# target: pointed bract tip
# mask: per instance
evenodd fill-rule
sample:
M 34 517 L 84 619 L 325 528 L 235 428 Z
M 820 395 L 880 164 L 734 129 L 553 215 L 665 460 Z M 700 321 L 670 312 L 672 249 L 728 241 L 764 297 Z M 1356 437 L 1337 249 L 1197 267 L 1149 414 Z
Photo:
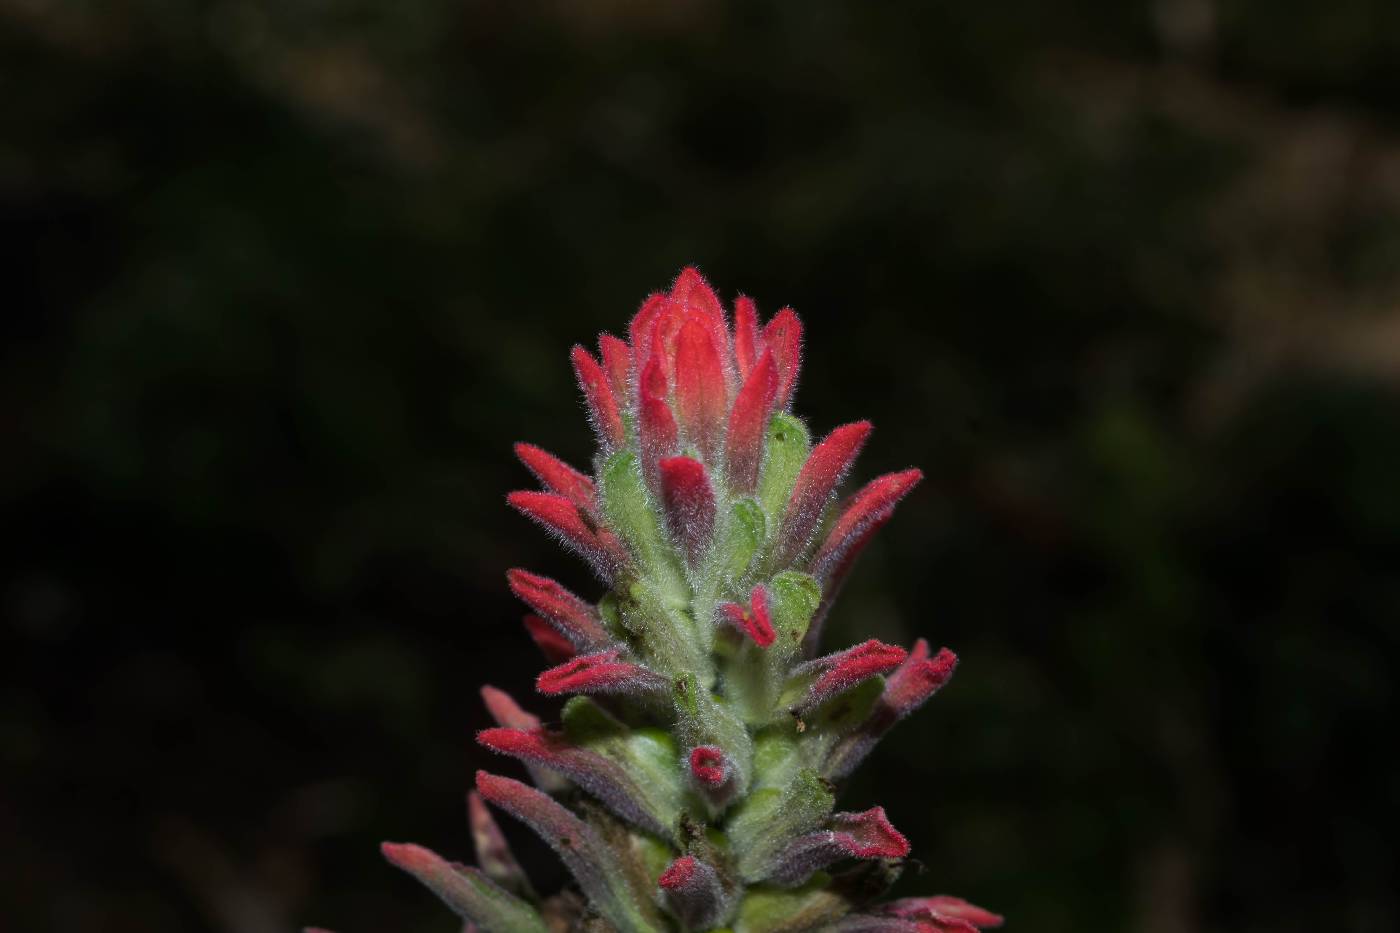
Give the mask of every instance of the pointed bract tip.
M 840 835 L 850 837 L 846 847 L 851 856 L 865 859 L 882 858 L 893 859 L 907 857 L 911 848 L 910 843 L 889 821 L 883 807 L 877 806 L 859 813 L 845 813 L 835 814 L 832 819 L 832 829 Z

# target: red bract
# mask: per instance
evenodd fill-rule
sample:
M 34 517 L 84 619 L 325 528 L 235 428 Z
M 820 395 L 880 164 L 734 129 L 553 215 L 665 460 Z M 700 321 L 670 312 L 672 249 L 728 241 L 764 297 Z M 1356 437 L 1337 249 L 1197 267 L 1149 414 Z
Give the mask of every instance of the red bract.
M 730 414 L 726 444 L 728 477 L 731 489 L 740 494 L 750 494 L 757 485 L 763 454 L 764 435 L 775 406 L 778 388 L 778 377 L 771 352 L 765 352 L 754 368 L 748 371 Z
M 833 492 L 851 466 L 872 429 L 870 422 L 862 421 L 838 427 L 813 448 L 799 474 L 790 497 L 779 536 L 780 548 L 779 561 L 786 564 L 803 552 L 809 543 L 813 532 Z
M 735 603 L 724 603 L 719 606 L 726 619 L 746 634 L 761 648 L 768 648 L 774 643 L 776 635 L 771 619 L 767 590 L 761 583 L 752 589 L 750 596 L 750 604 L 747 609 Z
M 639 390 L 639 443 L 644 475 L 654 490 L 657 482 L 657 465 L 661 459 L 674 453 L 679 434 L 675 418 L 667 401 L 667 386 L 662 363 L 658 357 L 647 362 L 642 372 Z
M 765 327 L 762 338 L 763 348 L 773 353 L 779 376 L 777 403 L 783 409 L 789 404 L 795 389 L 800 367 L 802 328 L 800 320 L 791 308 L 782 308 Z
M 631 350 L 626 342 L 610 334 L 604 333 L 598 338 L 603 368 L 607 374 L 609 383 L 616 398 L 620 401 L 628 397 L 630 391 L 629 378 L 631 367 Z
M 522 709 L 508 693 L 489 685 L 485 685 L 480 688 L 480 694 L 492 718 L 501 726 L 522 729 L 531 729 L 539 727 L 541 723 L 539 718 Z
M 588 792 L 619 817 L 649 832 L 664 836 L 668 829 L 661 819 L 646 808 L 643 794 L 622 766 L 598 753 L 572 744 L 562 734 L 541 728 L 527 729 L 498 728 L 483 730 L 477 734 L 477 741 L 491 750 L 514 757 L 528 764 L 546 767 L 567 777 Z
M 903 717 L 921 705 L 950 679 L 957 665 L 957 656 L 946 647 L 940 649 L 936 656 L 929 658 L 929 646 L 926 640 L 919 639 L 909 658 L 888 678 L 882 699 L 899 717 Z
M 936 924 L 941 923 L 948 924 L 938 929 L 962 929 L 951 924 L 955 922 L 965 924 L 968 929 L 995 928 L 1004 925 L 1004 918 L 1000 915 L 976 906 L 960 898 L 944 895 L 937 896 L 908 898 L 894 901 L 884 907 L 881 912 L 890 916 L 914 920 L 926 920 Z
M 590 478 L 539 447 L 526 443 L 517 443 L 514 448 L 516 455 L 531 473 L 550 491 L 564 496 L 585 512 L 592 514 L 596 510 L 594 484 Z
M 849 555 L 855 556 L 855 546 L 865 544 L 864 531 L 876 523 L 881 524 L 888 519 L 895 506 L 922 478 L 921 470 L 912 469 L 884 475 L 873 480 L 852 496 L 827 534 L 811 563 L 812 574 L 823 579 Z
M 516 568 L 507 572 L 508 583 L 512 592 L 551 625 L 575 647 L 586 650 L 606 645 L 611 638 L 591 606 L 553 580 Z
M 533 614 L 528 614 L 523 617 L 523 624 L 531 638 L 539 648 L 546 661 L 552 664 L 558 664 L 575 656 L 576 652 L 574 645 L 541 617 Z
M 608 377 L 596 359 L 581 346 L 576 345 L 571 352 L 575 373 L 586 400 L 595 429 L 606 447 L 613 449 L 622 447 L 625 442 L 625 430 L 618 402 Z
M 797 674 L 816 674 L 804 698 L 798 705 L 799 711 L 809 709 L 856 686 L 870 677 L 890 671 L 898 667 L 908 655 L 905 649 L 872 639 L 844 651 L 834 653 L 807 663 L 797 669 Z
M 640 695 L 665 691 L 667 680 L 653 671 L 631 662 L 620 660 L 621 652 L 618 648 L 579 657 L 541 673 L 535 682 L 539 692 L 549 695 L 568 693 L 600 694 L 611 693 Z
M 659 464 L 661 495 L 667 529 L 673 541 L 677 542 L 691 567 L 697 567 L 709 546 L 713 535 L 716 511 L 715 494 L 705 467 L 701 462 L 688 457 L 674 457 L 661 460 Z
M 692 317 L 683 324 L 678 336 L 675 359 L 675 393 L 677 409 L 688 438 L 698 447 L 705 459 L 714 461 L 718 453 L 727 405 L 727 391 L 720 349 L 715 344 L 706 323 L 697 317 Z
M 807 880 L 813 873 L 842 858 L 877 859 L 898 859 L 908 855 L 910 848 L 908 840 L 891 825 L 880 806 L 860 813 L 834 813 L 826 829 L 805 835 L 795 840 L 776 857 L 766 877 L 770 882 L 784 886 L 795 886 Z
M 610 530 L 592 525 L 571 500 L 559 494 L 531 491 L 516 491 L 507 496 L 507 503 L 555 534 L 587 560 L 606 578 L 610 578 L 629 561 L 625 548 Z
M 741 378 L 746 378 L 759 356 L 759 335 L 757 323 L 757 309 L 753 300 L 741 295 L 735 302 L 734 319 L 734 345 L 736 364 Z

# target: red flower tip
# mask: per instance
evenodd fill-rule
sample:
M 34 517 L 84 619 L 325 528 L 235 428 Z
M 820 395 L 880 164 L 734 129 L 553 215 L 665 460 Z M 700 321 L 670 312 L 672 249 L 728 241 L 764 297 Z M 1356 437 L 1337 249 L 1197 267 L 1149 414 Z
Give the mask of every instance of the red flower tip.
M 932 658 L 928 658 L 928 643 L 920 638 L 912 654 L 888 679 L 883 696 L 884 701 L 898 717 L 903 717 L 921 705 L 950 679 L 958 663 L 958 657 L 945 646 Z
M 715 343 L 711 323 L 697 315 L 685 320 L 679 331 L 675 353 L 675 394 L 677 409 L 688 436 L 700 449 L 706 460 L 716 460 L 727 403 L 727 389 L 720 346 Z
M 916 468 L 885 475 L 872 480 L 850 498 L 812 560 L 812 573 L 820 578 L 826 578 L 856 555 L 869 539 L 868 531 L 886 522 L 897 504 L 922 478 L 922 472 Z
M 722 603 L 719 608 L 729 621 L 746 634 L 761 648 L 769 648 L 777 638 L 772 623 L 768 596 L 765 586 L 757 583 L 751 592 L 749 609 L 734 603 Z
M 491 750 L 512 756 L 535 759 L 543 759 L 549 757 L 548 743 L 543 729 L 538 728 L 529 730 L 514 728 L 488 728 L 478 732 L 476 738 L 478 743 Z
M 666 293 L 653 293 L 647 297 L 630 323 L 628 333 L 634 369 L 640 372 L 646 363 L 652 348 L 651 337 L 656 319 L 670 300 Z
M 599 346 L 603 368 L 607 374 L 609 383 L 616 399 L 626 399 L 629 394 L 629 375 L 631 367 L 631 350 L 626 342 L 608 333 L 602 333 L 599 340 Z
M 732 766 L 722 749 L 716 746 L 699 746 L 692 750 L 689 759 L 690 768 L 693 775 L 699 783 L 713 790 L 721 788 L 728 781 L 732 771 Z
M 698 567 L 711 542 L 716 514 L 715 494 L 705 467 L 700 461 L 687 457 L 671 457 L 659 461 L 660 486 L 667 528 L 673 540 L 678 543 L 691 567 Z
M 557 664 L 576 656 L 576 651 L 573 644 L 542 618 L 533 614 L 528 614 L 523 617 L 524 627 L 547 661 L 552 664 Z
M 383 842 L 380 847 L 382 854 L 390 863 L 403 870 L 415 874 L 430 871 L 443 864 L 443 860 L 430 850 L 418 845 Z
M 674 861 L 659 877 L 658 884 L 663 889 L 672 890 L 684 887 L 692 882 L 697 870 L 697 860 L 692 856 L 682 856 Z
M 808 709 L 856 686 L 868 678 L 894 670 L 904 662 L 908 655 L 904 648 L 871 639 L 854 647 L 808 662 L 797 669 L 799 673 L 820 671 L 799 708 Z
M 748 371 L 730 414 L 726 443 L 727 455 L 727 470 L 731 488 L 741 494 L 751 493 L 757 484 L 763 453 L 764 433 L 776 403 L 778 388 L 778 376 L 772 352 L 766 350 L 753 368 Z
M 838 427 L 813 448 L 797 477 L 784 519 L 781 534 L 784 564 L 797 556 L 807 545 L 829 498 L 853 463 L 872 430 L 871 422 L 862 421 Z
M 779 376 L 777 403 L 779 407 L 785 407 L 790 403 L 796 384 L 800 367 L 802 330 L 800 319 L 792 309 L 785 307 L 778 312 L 765 328 L 762 337 L 763 347 L 773 352 Z
M 504 691 L 489 685 L 485 685 L 480 688 L 480 694 L 491 716 L 500 726 L 519 729 L 534 729 L 541 725 L 540 719 L 521 708 L 512 697 Z
M 587 476 L 546 451 L 534 445 L 522 442 L 514 444 L 514 450 L 519 460 L 549 491 L 563 495 L 581 509 L 591 513 L 595 508 L 595 491 L 593 481 Z
M 620 660 L 621 650 L 612 649 L 576 658 L 540 674 L 536 682 L 537 689 L 548 696 L 565 693 L 610 693 L 639 694 L 663 690 L 667 684 L 665 678 L 637 664 Z
M 609 643 L 609 635 L 591 607 L 554 580 L 517 568 L 507 571 L 508 584 L 512 592 L 551 625 L 575 647 L 586 649 Z
M 735 300 L 734 317 L 734 347 L 736 361 L 741 378 L 746 378 L 758 358 L 759 346 L 759 336 L 757 322 L 757 309 L 753 300 L 745 296 L 740 296 Z
M 619 449 L 625 442 L 625 429 L 617 399 L 607 375 L 596 359 L 583 346 L 575 345 L 570 353 L 579 384 L 584 393 L 595 428 L 605 446 Z
M 885 858 L 902 858 L 908 855 L 911 847 L 908 841 L 888 820 L 884 808 L 878 806 L 860 813 L 839 813 L 832 816 L 831 827 L 837 836 L 838 843 L 851 856 L 864 859 Z

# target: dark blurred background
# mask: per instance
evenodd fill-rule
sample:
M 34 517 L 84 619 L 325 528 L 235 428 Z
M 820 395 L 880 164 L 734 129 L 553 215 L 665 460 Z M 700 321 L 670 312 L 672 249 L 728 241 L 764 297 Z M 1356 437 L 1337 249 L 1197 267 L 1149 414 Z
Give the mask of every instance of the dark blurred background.
M 864 415 L 878 423 L 861 474 L 919 464 L 929 476 L 866 558 L 842 602 L 833 639 L 929 637 L 965 658 L 954 684 L 885 744 L 844 799 L 852 809 L 883 801 L 922 861 L 899 890 L 956 893 L 1005 912 L 1019 931 L 1388 931 L 1398 928 L 1393 711 L 1400 601 L 1400 6 L 1390 0 L 1082 0 L 1070 3 L 629 2 L 0 0 L 0 639 L 0 923 L 6 930 L 273 933 L 311 922 L 347 932 L 457 929 L 436 900 L 378 859 L 380 839 L 410 839 L 468 857 L 462 792 L 487 755 L 471 745 L 483 680 L 527 696 L 537 662 L 502 574 L 524 564 L 596 595 L 586 571 L 504 507 L 503 494 L 528 482 L 508 445 L 526 438 L 584 464 L 592 445 L 565 356 L 569 344 L 624 325 L 643 296 L 697 262 L 729 300 L 742 289 L 768 314 L 791 302 L 808 322 L 808 362 L 797 402 L 816 432 Z M 510 827 L 546 885 L 559 878 L 546 851 Z

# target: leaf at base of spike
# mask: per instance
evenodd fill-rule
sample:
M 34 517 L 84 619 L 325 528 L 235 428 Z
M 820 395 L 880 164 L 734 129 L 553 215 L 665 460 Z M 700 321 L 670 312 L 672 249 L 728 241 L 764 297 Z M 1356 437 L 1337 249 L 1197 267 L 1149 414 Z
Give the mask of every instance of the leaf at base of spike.
M 650 931 L 657 928 L 650 920 L 650 905 L 640 900 L 628 878 L 617 873 L 618 854 L 595 828 L 549 796 L 512 779 L 477 771 L 476 790 L 490 803 L 529 825 L 555 852 L 565 864 L 594 908 L 611 923 L 625 931 Z
M 384 843 L 380 848 L 388 861 L 412 875 L 429 888 L 460 917 L 478 924 L 490 933 L 549 933 L 538 911 L 531 905 L 500 887 L 475 868 L 453 866 L 429 850 L 413 844 Z

